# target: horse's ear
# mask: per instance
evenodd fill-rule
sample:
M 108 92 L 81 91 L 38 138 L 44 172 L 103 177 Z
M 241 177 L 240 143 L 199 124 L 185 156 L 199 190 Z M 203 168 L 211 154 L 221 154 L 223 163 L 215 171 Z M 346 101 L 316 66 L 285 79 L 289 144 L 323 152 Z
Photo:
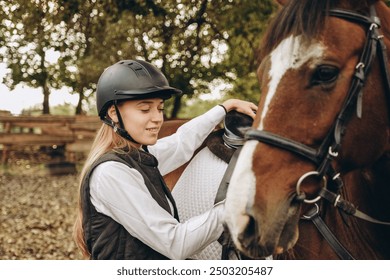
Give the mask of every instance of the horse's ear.
M 276 0 L 277 3 L 283 6 L 287 4 L 289 1 L 290 0 Z

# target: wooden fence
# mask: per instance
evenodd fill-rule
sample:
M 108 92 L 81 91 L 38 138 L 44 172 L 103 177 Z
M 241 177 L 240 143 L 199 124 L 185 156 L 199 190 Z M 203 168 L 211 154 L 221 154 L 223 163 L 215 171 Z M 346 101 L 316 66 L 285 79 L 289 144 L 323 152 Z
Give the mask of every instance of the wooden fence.
M 71 171 L 75 171 L 75 164 L 78 158 L 86 156 L 89 151 L 94 138 L 102 123 L 97 116 L 54 116 L 50 115 L 34 116 L 14 116 L 10 114 L 0 113 L 0 140 L 1 162 L 2 166 L 7 163 L 11 152 L 33 152 L 39 151 L 48 153 L 52 155 L 51 161 L 45 164 L 50 167 L 51 173 L 66 173 Z M 178 126 L 188 120 L 171 120 L 165 122 L 159 136 L 161 137 L 169 135 L 175 132 Z
M 101 126 L 101 122 L 97 116 L 53 116 L 49 115 L 35 116 L 14 116 L 7 114 L 0 114 L 0 136 L 1 164 L 7 163 L 8 157 L 11 151 L 36 150 L 46 148 L 53 151 L 57 150 L 63 152 L 63 156 L 60 161 L 73 162 L 77 153 L 85 155 L 89 150 L 97 130 Z

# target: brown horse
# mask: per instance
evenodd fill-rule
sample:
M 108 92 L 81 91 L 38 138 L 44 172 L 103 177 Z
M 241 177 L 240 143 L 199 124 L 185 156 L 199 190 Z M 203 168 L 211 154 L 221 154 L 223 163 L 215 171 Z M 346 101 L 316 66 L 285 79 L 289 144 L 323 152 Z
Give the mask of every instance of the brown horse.
M 242 150 L 230 183 L 226 204 L 226 222 L 236 246 L 246 255 L 256 258 L 272 254 L 276 259 L 390 259 L 390 169 L 390 79 L 389 75 L 390 27 L 390 10 L 383 1 L 331 0 L 326 1 L 302 0 L 278 1 L 283 5 L 263 38 L 261 61 L 258 72 L 262 93 L 256 118 L 252 128 L 246 135 L 247 141 Z
M 171 119 L 164 121 L 164 122 L 159 133 L 159 138 L 162 138 L 170 135 L 176 132 L 176 131 L 180 126 L 188 121 L 188 119 Z M 172 190 L 173 188 L 180 176 L 183 172 L 188 163 L 186 163 L 175 170 L 164 176 L 164 180 L 168 187 Z
M 182 125 L 188 121 L 190 120 L 188 119 L 171 119 L 164 121 L 164 122 L 159 133 L 159 138 L 162 138 L 170 135 L 176 132 L 177 129 Z M 164 181 L 171 191 L 175 185 L 184 171 L 185 169 L 191 161 L 192 159 L 191 160 L 169 173 L 164 176 Z M 195 152 L 193 157 L 203 148 L 207 145 L 204 142 Z M 218 127 L 217 125 L 216 129 L 220 129 L 219 125 Z

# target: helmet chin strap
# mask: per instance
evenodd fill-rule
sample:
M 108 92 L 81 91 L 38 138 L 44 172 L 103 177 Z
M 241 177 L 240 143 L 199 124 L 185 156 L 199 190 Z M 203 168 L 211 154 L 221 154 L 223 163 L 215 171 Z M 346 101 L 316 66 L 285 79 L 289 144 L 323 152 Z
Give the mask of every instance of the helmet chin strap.
M 122 118 L 119 110 L 117 104 L 117 100 L 115 100 L 114 103 L 114 107 L 118 118 L 118 122 L 119 126 L 110 118 L 106 116 L 102 121 L 113 128 L 115 133 L 116 133 L 127 140 L 128 140 L 136 144 L 140 144 L 131 137 L 129 133 L 125 130 Z

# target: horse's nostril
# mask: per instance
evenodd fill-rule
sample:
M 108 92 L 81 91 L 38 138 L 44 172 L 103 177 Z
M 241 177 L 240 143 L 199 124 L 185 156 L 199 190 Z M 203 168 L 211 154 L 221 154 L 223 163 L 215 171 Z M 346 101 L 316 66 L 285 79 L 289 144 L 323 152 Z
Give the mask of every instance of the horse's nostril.
M 249 221 L 246 227 L 238 236 L 238 240 L 239 240 L 243 247 L 247 248 L 254 244 L 255 243 L 257 243 L 258 235 L 258 228 L 257 224 L 255 220 L 252 216 L 249 216 Z

